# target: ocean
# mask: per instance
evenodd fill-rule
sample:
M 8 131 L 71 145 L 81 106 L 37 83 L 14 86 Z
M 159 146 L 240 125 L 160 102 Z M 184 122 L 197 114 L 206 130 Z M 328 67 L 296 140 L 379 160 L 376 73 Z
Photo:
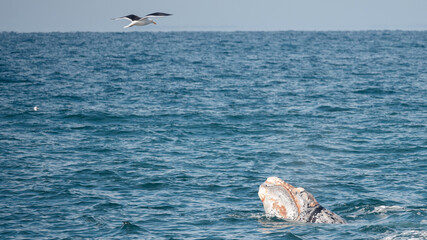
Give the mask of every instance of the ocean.
M 140 32 L 123 33 L 24 33 L 0 32 L 0 239 L 385 239 L 427 239 L 427 31 L 249 32 Z M 276 176 L 313 194 L 321 205 L 344 218 L 349 223 L 341 225 L 301 223 L 266 217 L 257 189 L 269 176 Z

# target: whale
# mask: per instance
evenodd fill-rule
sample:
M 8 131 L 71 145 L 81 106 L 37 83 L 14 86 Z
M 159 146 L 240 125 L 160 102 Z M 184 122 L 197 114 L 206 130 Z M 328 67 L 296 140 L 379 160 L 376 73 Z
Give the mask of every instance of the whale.
M 321 206 L 316 200 L 312 194 L 308 192 L 303 188 L 293 186 L 279 178 L 274 176 L 272 177 L 268 177 L 266 181 L 260 185 L 258 195 L 263 204 L 265 213 L 268 218 L 275 217 L 276 218 L 309 223 L 343 224 L 347 223 L 343 218 Z

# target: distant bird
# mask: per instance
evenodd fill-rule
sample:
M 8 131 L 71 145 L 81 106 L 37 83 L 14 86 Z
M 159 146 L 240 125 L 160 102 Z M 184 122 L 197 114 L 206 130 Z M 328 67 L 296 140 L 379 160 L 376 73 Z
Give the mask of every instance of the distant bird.
M 169 14 L 160 12 L 156 12 L 147 15 L 143 17 L 140 17 L 133 14 L 122 17 L 114 18 L 111 20 L 115 20 L 126 19 L 131 21 L 132 22 L 128 25 L 123 27 L 125 28 L 128 28 L 134 26 L 142 26 L 147 25 L 152 23 L 154 24 L 158 24 L 151 19 L 149 18 L 154 17 L 160 17 L 169 16 L 173 14 Z

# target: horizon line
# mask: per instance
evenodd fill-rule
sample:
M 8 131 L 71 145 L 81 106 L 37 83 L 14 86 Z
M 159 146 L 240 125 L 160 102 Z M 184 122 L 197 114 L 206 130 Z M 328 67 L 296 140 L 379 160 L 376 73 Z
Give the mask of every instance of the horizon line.
M 163 33 L 170 32 L 382 32 L 387 32 L 387 31 L 391 32 L 395 31 L 402 32 L 422 32 L 427 31 L 427 29 L 401 29 L 395 28 L 397 29 L 366 29 L 348 30 L 340 29 L 332 30 L 334 29 L 326 30 L 328 29 L 312 30 L 295 30 L 291 29 L 287 30 L 231 30 L 217 30 L 213 29 L 205 30 L 162 30 L 163 29 L 155 30 L 144 30 L 140 31 L 136 30 L 124 31 L 83 31 L 85 30 L 69 31 L 18 31 L 10 30 L 12 31 L 6 30 L 0 31 L 0 33 L 124 33 L 147 32 L 154 33 L 159 32 Z

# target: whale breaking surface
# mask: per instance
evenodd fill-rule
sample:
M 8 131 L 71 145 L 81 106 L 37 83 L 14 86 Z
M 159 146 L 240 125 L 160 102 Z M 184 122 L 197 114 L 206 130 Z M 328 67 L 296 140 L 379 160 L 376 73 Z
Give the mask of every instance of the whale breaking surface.
M 298 187 L 297 188 L 289 184 L 277 177 L 269 177 L 264 183 L 260 185 L 258 195 L 263 203 L 265 212 L 267 217 L 274 217 L 302 222 L 313 223 L 343 224 L 347 223 L 344 219 L 323 207 L 319 204 L 311 193 L 307 192 L 304 188 Z

